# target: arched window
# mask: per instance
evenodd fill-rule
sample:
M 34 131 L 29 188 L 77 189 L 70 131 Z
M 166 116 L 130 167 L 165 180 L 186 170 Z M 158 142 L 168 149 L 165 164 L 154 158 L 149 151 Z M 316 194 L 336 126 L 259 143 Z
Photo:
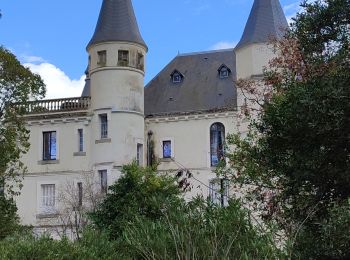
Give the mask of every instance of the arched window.
M 224 152 L 225 132 L 225 128 L 223 124 L 221 123 L 214 123 L 210 128 L 210 146 L 211 162 L 211 166 L 216 166 L 218 165 L 220 161 L 224 159 Z

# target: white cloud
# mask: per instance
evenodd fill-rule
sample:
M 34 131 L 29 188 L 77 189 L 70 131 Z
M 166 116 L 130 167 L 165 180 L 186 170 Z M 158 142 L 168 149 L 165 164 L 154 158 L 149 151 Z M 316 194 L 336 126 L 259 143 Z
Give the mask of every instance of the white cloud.
M 30 56 L 35 58 L 30 59 L 33 61 L 31 63 L 29 62 L 22 64 L 29 68 L 33 72 L 39 74 L 42 78 L 47 87 L 46 98 L 47 99 L 63 98 L 70 97 L 77 97 L 81 95 L 85 82 L 85 75 L 83 75 L 78 79 L 71 79 L 61 70 L 54 65 L 46 62 L 40 63 L 41 59 L 40 57 Z M 39 62 L 39 64 L 35 64 L 34 62 Z
M 44 63 L 47 61 L 42 58 L 37 56 L 34 56 L 22 55 L 22 59 L 20 59 L 24 61 L 24 63 L 33 63 L 35 64 L 40 63 Z
M 219 42 L 215 44 L 211 47 L 209 48 L 212 50 L 216 50 L 225 49 L 234 48 L 237 44 L 237 42 L 235 41 L 231 42 L 227 41 L 223 41 Z

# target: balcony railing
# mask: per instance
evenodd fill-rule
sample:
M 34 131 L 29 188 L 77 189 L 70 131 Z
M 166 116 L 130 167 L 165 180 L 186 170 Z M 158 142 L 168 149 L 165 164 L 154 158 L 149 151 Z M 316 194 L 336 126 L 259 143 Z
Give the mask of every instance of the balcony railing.
M 91 105 L 91 97 L 78 97 L 74 98 L 54 99 L 47 100 L 31 101 L 24 105 L 18 104 L 16 105 L 24 109 L 25 109 L 25 113 L 30 114 L 52 113 L 57 112 L 66 112 L 75 111 L 88 110 Z

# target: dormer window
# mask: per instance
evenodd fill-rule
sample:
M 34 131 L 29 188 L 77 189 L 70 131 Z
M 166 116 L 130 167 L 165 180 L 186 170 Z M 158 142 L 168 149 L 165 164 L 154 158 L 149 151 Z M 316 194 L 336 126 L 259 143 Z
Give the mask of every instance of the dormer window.
M 125 50 L 119 50 L 118 53 L 118 66 L 122 66 L 124 67 L 129 66 L 129 51 Z
M 179 71 L 176 70 L 171 74 L 172 82 L 176 84 L 178 83 L 181 83 L 184 77 Z
M 219 76 L 221 79 L 228 78 L 230 73 L 231 73 L 231 71 L 227 66 L 223 64 L 223 66 L 222 64 L 218 70 L 219 74 Z

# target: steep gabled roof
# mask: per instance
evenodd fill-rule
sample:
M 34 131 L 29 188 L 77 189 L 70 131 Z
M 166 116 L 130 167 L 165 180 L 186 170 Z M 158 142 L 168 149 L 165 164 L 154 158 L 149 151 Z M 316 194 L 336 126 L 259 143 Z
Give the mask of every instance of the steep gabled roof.
M 236 78 L 236 61 L 235 54 L 233 49 L 207 52 L 178 55 L 151 81 L 147 85 L 145 89 L 145 116 L 210 111 L 225 109 L 236 109 L 237 103 L 237 94 L 236 87 L 234 82 Z M 229 78 L 221 79 L 217 69 L 224 63 L 231 71 Z M 176 70 L 183 74 L 184 78 L 181 83 L 174 84 L 171 78 L 171 74 Z
M 147 47 L 140 33 L 137 22 L 134 12 L 131 0 L 103 0 L 103 1 L 98 21 L 94 34 L 87 46 L 88 49 L 92 45 L 103 42 L 114 41 L 123 41 L 137 43 Z
M 255 43 L 267 43 L 271 37 L 279 39 L 278 38 L 282 37 L 288 27 L 288 24 L 282 8 L 280 4 L 279 0 L 255 0 L 252 8 L 241 39 L 239 43 L 237 44 L 236 49 L 241 48 L 250 44 Z

